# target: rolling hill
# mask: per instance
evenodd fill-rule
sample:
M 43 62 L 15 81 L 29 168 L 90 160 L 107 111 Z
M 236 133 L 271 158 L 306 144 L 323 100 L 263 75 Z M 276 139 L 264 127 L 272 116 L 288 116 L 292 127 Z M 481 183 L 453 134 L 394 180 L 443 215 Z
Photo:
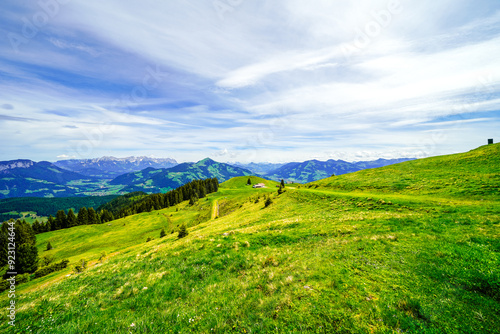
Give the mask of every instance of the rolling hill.
M 428 195 L 455 196 L 477 198 L 498 198 L 500 194 L 500 144 L 483 146 L 465 153 L 427 158 L 403 163 L 378 169 L 365 170 L 339 177 L 332 177 L 315 182 L 309 185 L 344 191 L 372 191 L 388 193 L 396 193 L 416 195 Z
M 148 168 L 138 172 L 124 174 L 112 180 L 109 184 L 116 185 L 124 185 L 123 191 L 130 192 L 138 191 L 153 192 L 164 192 L 178 187 L 184 184 L 194 180 L 210 178 L 216 178 L 221 182 L 237 176 L 252 175 L 252 172 L 248 170 L 222 163 L 219 163 L 208 158 L 195 163 L 182 163 L 171 168 L 163 169 Z
M 84 258 L 90 266 L 79 274 L 71 268 L 19 285 L 16 291 L 16 328 L 37 333 L 172 333 L 271 333 L 500 333 L 500 254 L 499 145 L 489 145 L 466 153 L 418 160 L 329 178 L 306 185 L 287 185 L 284 193 L 278 195 L 275 182 L 251 177 L 253 182 L 266 182 L 267 188 L 255 189 L 247 185 L 248 176 L 235 177 L 221 184 L 218 191 L 191 205 L 187 201 L 170 208 L 134 215 L 105 224 L 80 226 L 36 235 L 40 255 L 53 257 L 55 262 L 68 258 L 72 267 Z M 177 239 L 177 231 L 182 223 L 187 223 L 189 236 Z M 9 300 L 6 291 L 0 295 L 0 307 L 7 308 Z M 9 330 L 7 322 L 2 322 L 0 331 Z M 394 184 L 404 176 L 404 187 Z M 55 249 L 45 251 L 48 241 Z M 159 239 L 162 228 L 168 233 Z
M 399 159 L 380 159 L 373 161 L 348 162 L 341 160 L 332 160 L 332 159 L 325 161 L 311 160 L 303 162 L 295 162 L 289 163 L 277 169 L 268 172 L 262 175 L 268 178 L 275 180 L 279 180 L 283 179 L 288 182 L 308 183 L 329 177 L 332 175 L 340 175 L 354 172 L 365 169 L 377 168 L 402 162 L 415 159 L 404 158 Z

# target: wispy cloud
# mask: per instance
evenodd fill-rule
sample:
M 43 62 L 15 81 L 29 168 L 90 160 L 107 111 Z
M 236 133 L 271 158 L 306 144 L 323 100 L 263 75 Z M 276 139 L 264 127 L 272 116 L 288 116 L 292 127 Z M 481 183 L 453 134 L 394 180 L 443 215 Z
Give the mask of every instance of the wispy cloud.
M 93 157 L 104 155 L 141 155 L 172 156 L 179 160 L 196 160 L 212 154 L 220 159 L 286 161 L 333 157 L 349 159 L 441 154 L 466 150 L 485 143 L 483 138 L 498 136 L 500 104 L 500 30 L 500 4 L 491 0 L 468 1 L 454 0 L 412 2 L 400 0 L 397 11 L 390 11 L 395 2 L 387 0 L 346 2 L 283 0 L 264 3 L 245 1 L 221 16 L 211 1 L 194 3 L 185 1 L 169 2 L 144 1 L 68 2 L 29 38 L 23 35 L 24 24 L 43 9 L 36 2 L 23 4 L 9 0 L 1 4 L 0 31 L 6 36 L 16 34 L 24 39 L 15 50 L 8 38 L 0 41 L 0 119 L 0 128 L 6 140 L 0 151 L 2 157 L 15 159 L 21 150 L 37 160 L 49 160 L 56 156 Z

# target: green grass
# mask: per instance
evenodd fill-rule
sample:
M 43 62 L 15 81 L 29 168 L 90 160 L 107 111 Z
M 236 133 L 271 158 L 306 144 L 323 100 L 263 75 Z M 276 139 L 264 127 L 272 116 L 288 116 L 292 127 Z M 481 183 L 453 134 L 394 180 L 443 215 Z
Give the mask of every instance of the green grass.
M 345 191 L 370 191 L 416 195 L 451 196 L 481 199 L 491 198 L 496 200 L 500 199 L 500 143 L 481 147 L 466 153 L 436 157 L 411 161 L 376 169 L 363 170 L 355 173 L 342 175 L 325 179 L 311 183 L 311 187 L 323 187 Z
M 478 158 L 475 172 L 466 173 L 461 160 L 474 161 L 461 155 L 426 159 L 411 167 L 413 178 L 409 185 L 427 181 L 430 185 L 419 189 L 405 188 L 394 191 L 382 186 L 395 180 L 394 172 L 406 175 L 407 163 L 328 179 L 308 185 L 287 185 L 286 192 L 278 196 L 276 182 L 252 179 L 252 183 L 267 182 L 268 188 L 254 189 L 246 185 L 247 177 L 234 178 L 222 184 L 218 193 L 212 194 L 190 206 L 185 202 L 176 207 L 137 215 L 114 221 L 108 225 L 84 226 L 38 235 L 38 244 L 41 255 L 48 240 L 56 247 L 51 252 L 57 259 L 68 258 L 73 264 L 82 257 L 93 261 L 85 272 L 68 276 L 70 269 L 20 286 L 16 330 L 22 333 L 180 333 L 303 333 L 500 333 L 500 241 L 499 225 L 500 203 L 494 191 L 476 196 L 467 196 L 451 182 L 451 178 L 466 174 L 489 188 L 497 187 L 495 156 L 481 161 L 482 152 L 472 151 Z M 189 223 L 189 235 L 181 239 L 169 232 L 183 222 Z M 447 159 L 452 159 L 446 172 L 437 167 Z M 109 255 L 101 264 L 96 261 L 103 250 Z M 264 202 L 270 195 L 274 202 L 265 209 Z M 168 235 L 160 240 L 159 233 L 164 226 Z M 8 300 L 4 292 L 0 305 L 6 307 Z M 215 204 L 219 207 L 218 219 L 212 215 Z M 0 325 L 0 331 L 8 328 L 5 322 Z M 435 189 L 439 177 L 443 186 Z M 154 241 L 144 242 L 148 236 L 154 237 Z M 492 150 L 487 146 L 478 151 Z

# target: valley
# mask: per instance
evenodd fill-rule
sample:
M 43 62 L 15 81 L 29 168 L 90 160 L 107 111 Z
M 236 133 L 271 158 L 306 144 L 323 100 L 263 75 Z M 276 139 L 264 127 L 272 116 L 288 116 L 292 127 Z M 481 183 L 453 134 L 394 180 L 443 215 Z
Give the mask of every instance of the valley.
M 238 176 L 221 183 L 218 191 L 190 204 L 186 201 L 171 207 L 133 215 L 103 224 L 81 226 L 38 234 L 36 243 L 40 257 L 51 256 L 54 261 L 69 259 L 69 268 L 18 286 L 16 325 L 23 332 L 54 333 L 109 332 L 117 333 L 220 332 L 257 333 L 281 332 L 348 333 L 499 333 L 500 293 L 500 189 L 499 174 L 500 144 L 483 147 L 461 154 L 429 158 L 332 177 L 311 183 L 286 185 L 283 193 L 277 193 L 279 183 L 255 176 Z M 84 258 L 89 267 L 79 274 L 72 268 Z M 182 239 L 177 236 L 181 224 L 186 224 L 189 234 Z M 265 183 L 266 188 L 253 188 L 246 183 L 249 177 L 252 184 Z M 9 303 L 5 292 L 0 297 L 1 308 Z M 48 242 L 55 247 L 45 251 Z M 167 235 L 159 238 L 163 228 Z

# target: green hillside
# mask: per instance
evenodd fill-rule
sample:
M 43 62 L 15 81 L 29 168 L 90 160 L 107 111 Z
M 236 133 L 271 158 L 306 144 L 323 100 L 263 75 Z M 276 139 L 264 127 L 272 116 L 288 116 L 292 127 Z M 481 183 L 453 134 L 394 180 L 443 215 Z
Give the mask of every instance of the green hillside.
M 270 179 L 279 180 L 283 179 L 287 181 L 302 183 L 306 183 L 315 181 L 329 177 L 333 175 L 340 175 L 354 172 L 365 169 L 376 168 L 398 163 L 414 159 L 402 158 L 388 160 L 384 159 L 380 159 L 373 161 L 348 162 L 340 160 L 335 160 L 331 159 L 326 161 L 311 160 L 302 162 L 295 162 L 289 163 L 277 169 L 267 172 L 264 176 Z
M 417 195 L 432 195 L 483 198 L 500 198 L 500 144 L 494 144 L 480 147 L 467 153 L 441 156 L 411 161 L 376 169 L 365 170 L 350 174 L 329 178 L 312 183 L 311 186 L 319 186 L 325 188 L 347 191 L 372 191 L 388 193 L 395 193 Z
M 55 262 L 68 257 L 72 268 L 82 257 L 90 261 L 89 268 L 78 274 L 69 269 L 18 286 L 16 331 L 23 333 L 384 333 L 500 333 L 500 202 L 496 190 L 498 186 L 498 145 L 490 145 L 467 153 L 419 160 L 327 179 L 312 184 L 287 186 L 284 194 L 278 195 L 275 182 L 251 177 L 252 183 L 265 182 L 267 188 L 256 189 L 246 185 L 248 176 L 234 178 L 222 184 L 216 192 L 190 206 L 186 201 L 174 207 L 119 219 L 108 224 L 76 227 L 37 235 L 37 245 L 42 256 L 53 255 Z M 181 223 L 188 223 L 189 236 L 178 240 L 176 231 Z M 9 302 L 6 292 L 0 295 L 0 307 L 6 308 Z M 395 187 L 398 176 L 405 176 L 404 187 Z M 10 330 L 5 320 L 0 325 L 0 331 Z M 55 246 L 53 250 L 43 251 L 49 241 Z M 159 239 L 162 227 L 168 234 Z M 266 198 L 271 198 L 272 203 L 266 206 Z

